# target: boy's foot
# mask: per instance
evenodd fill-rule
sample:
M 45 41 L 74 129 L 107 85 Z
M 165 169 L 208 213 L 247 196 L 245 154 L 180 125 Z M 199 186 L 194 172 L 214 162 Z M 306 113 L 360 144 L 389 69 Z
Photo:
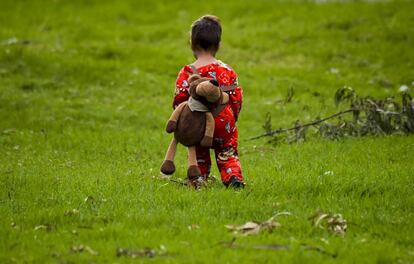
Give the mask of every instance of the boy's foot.
M 235 176 L 232 176 L 227 184 L 225 184 L 228 189 L 229 187 L 235 189 L 243 189 L 245 187 L 245 183 L 239 179 Z

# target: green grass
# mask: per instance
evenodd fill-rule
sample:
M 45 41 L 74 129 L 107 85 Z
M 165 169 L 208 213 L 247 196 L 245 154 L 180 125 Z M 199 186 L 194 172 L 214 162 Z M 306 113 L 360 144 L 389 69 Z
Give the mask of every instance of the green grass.
M 270 146 L 265 140 L 251 141 L 246 139 L 261 133 L 266 113 L 270 111 L 275 127 L 290 126 L 296 120 L 306 121 L 338 111 L 332 100 L 336 89 L 345 85 L 351 86 L 360 94 L 378 97 L 397 96 L 399 85 L 410 85 L 414 80 L 414 4 L 410 1 L 359 1 L 318 3 L 295 1 L 214 1 L 196 3 L 189 1 L 126 1 L 114 3 L 98 1 L 0 1 L 0 262 L 118 263 L 123 262 L 231 263 L 244 262 L 305 262 L 414 263 L 414 173 L 414 136 L 368 137 L 335 141 L 313 138 L 302 144 Z M 197 192 L 174 183 L 158 179 L 158 170 L 171 136 L 164 133 L 164 125 L 170 113 L 175 78 L 180 67 L 193 61 L 188 44 L 188 31 L 192 21 L 207 12 L 221 17 L 224 32 L 222 48 L 217 56 L 234 67 L 244 88 L 244 105 L 238 124 L 240 136 L 240 157 L 248 186 L 241 192 L 226 190 L 219 182 Z M 220 242 L 232 240 L 233 235 L 224 228 L 225 224 L 242 224 L 251 220 L 263 221 L 284 210 L 292 215 L 277 217 L 282 226 L 273 232 L 236 239 L 237 248 L 226 247 Z M 312 227 L 308 219 L 317 209 L 342 214 L 348 222 L 348 231 L 343 237 Z M 135 259 L 116 256 L 116 248 L 139 249 L 146 247 L 158 249 L 163 244 L 169 255 Z M 184 178 L 186 170 L 184 147 L 179 147 L 176 177 Z M 283 105 L 275 103 L 285 96 L 290 85 L 295 91 L 293 102 Z M 281 244 L 289 246 L 289 250 L 254 249 L 254 245 Z M 71 246 L 90 246 L 98 255 L 71 252 Z M 303 248 L 303 244 L 318 247 L 336 257 Z M 76 209 L 80 212 L 73 215 L 64 213 Z M 190 230 L 190 225 L 198 225 L 200 229 Z

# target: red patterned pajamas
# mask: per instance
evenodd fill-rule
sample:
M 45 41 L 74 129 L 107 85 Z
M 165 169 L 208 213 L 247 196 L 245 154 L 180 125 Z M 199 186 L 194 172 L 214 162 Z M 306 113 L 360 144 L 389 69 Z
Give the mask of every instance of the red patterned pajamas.
M 216 161 L 221 175 L 222 182 L 226 184 L 229 182 L 231 176 L 235 176 L 241 181 L 243 181 L 240 162 L 238 156 L 238 133 L 236 123 L 242 104 L 242 89 L 238 86 L 235 90 L 228 91 L 230 101 L 225 107 L 215 118 L 215 127 L 213 143 L 213 148 L 215 152 Z M 220 61 L 219 63 L 209 64 L 198 68 L 198 71 L 201 76 L 216 79 L 220 86 L 238 85 L 236 73 L 229 67 Z M 188 84 L 187 80 L 192 71 L 189 66 L 185 66 L 181 70 L 177 78 L 175 96 L 173 104 L 174 108 L 189 98 L 188 88 Z M 207 177 L 210 173 L 211 163 L 209 148 L 205 148 L 197 146 L 196 151 L 198 164 L 203 176 Z

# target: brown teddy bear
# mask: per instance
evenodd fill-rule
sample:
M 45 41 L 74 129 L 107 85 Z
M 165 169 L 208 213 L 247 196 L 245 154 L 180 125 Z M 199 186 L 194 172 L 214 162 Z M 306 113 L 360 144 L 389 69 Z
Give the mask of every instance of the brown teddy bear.
M 215 115 L 229 102 L 228 94 L 221 91 L 216 80 L 209 79 L 193 73 L 188 80 L 190 97 L 188 101 L 182 103 L 175 109 L 167 123 L 166 130 L 168 134 L 174 132 L 174 137 L 170 143 L 163 163 L 161 167 L 161 173 L 168 175 L 174 174 L 175 170 L 174 159 L 176 152 L 177 143 L 180 143 L 188 147 L 188 169 L 187 173 L 189 186 L 190 185 L 196 188 L 200 188 L 203 181 L 200 170 L 197 163 L 196 154 L 196 145 L 200 145 L 204 147 L 211 147 L 213 142 L 214 128 L 215 124 L 213 115 Z

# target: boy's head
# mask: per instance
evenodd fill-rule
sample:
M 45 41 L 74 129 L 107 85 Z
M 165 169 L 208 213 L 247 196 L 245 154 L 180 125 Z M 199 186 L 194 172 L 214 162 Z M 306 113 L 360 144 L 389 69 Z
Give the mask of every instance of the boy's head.
M 194 53 L 201 52 L 208 52 L 215 55 L 219 48 L 221 39 L 222 28 L 218 17 L 211 15 L 205 15 L 200 18 L 193 23 L 191 30 L 191 47 Z

